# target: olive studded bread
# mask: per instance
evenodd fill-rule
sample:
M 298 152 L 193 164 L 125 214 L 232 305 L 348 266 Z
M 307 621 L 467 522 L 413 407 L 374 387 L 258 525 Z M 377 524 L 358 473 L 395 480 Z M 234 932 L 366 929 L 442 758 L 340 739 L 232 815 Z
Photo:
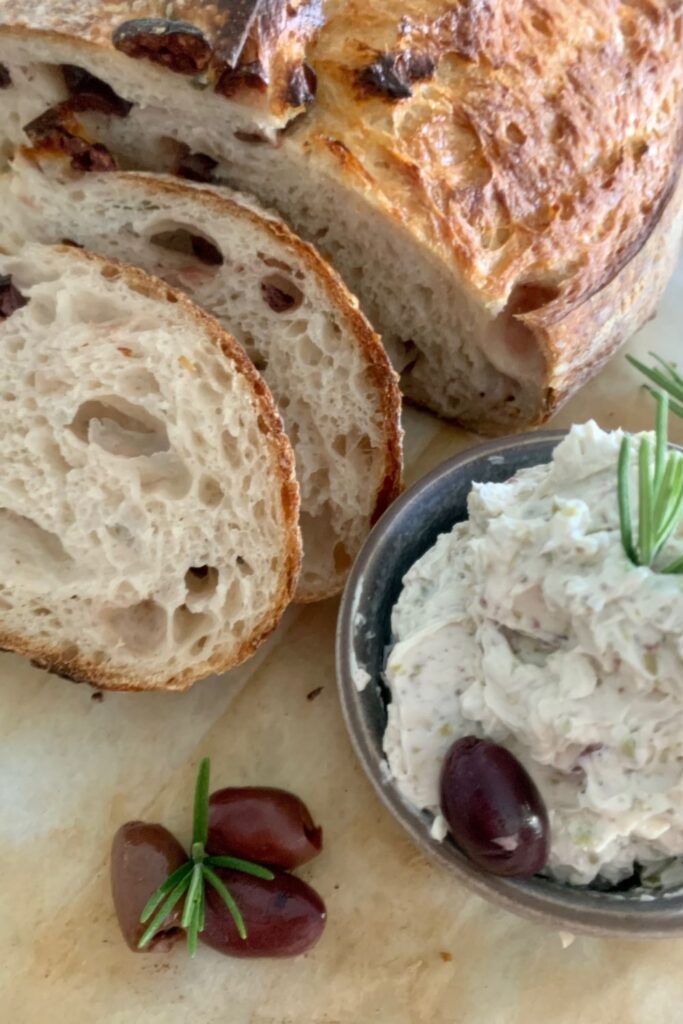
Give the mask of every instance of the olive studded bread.
M 14 255 L 0 255 L 0 630 L 0 647 L 26 655 L 45 667 L 79 681 L 116 689 L 184 689 L 197 679 L 239 664 L 274 629 L 294 591 L 299 566 L 298 495 L 292 454 L 270 394 L 240 347 L 217 323 L 168 286 L 142 272 L 71 247 L 28 244 Z
M 224 182 L 257 194 L 330 258 L 385 341 L 409 398 L 478 430 L 502 431 L 542 422 L 653 312 L 677 254 L 682 224 L 683 8 L 670 0 L 624 3 L 611 0 L 502 0 L 494 4 L 474 0 L 368 0 L 328 0 L 300 33 L 296 59 L 310 68 L 307 101 L 273 118 L 265 79 L 242 76 L 242 88 L 226 96 L 217 85 L 213 60 L 221 61 L 221 32 L 244 6 L 236 0 L 220 5 L 221 20 L 210 19 L 216 5 L 198 0 L 169 5 L 158 0 L 75 0 L 70 5 L 0 0 L 0 63 L 3 67 L 1 147 L 8 156 L 18 143 L 68 154 L 75 167 L 134 167 Z M 119 31 L 133 19 L 168 18 L 169 11 L 202 39 L 213 55 L 206 70 L 194 72 L 178 57 L 180 31 L 161 59 L 150 52 L 139 24 L 140 46 L 121 49 Z M 257 8 L 275 26 L 281 0 L 264 0 Z M 293 36 L 283 29 L 274 52 L 286 55 Z
M 246 350 L 271 389 L 295 453 L 301 497 L 301 526 L 305 556 L 296 597 L 307 602 L 337 593 L 371 525 L 398 493 L 401 465 L 400 398 L 394 373 L 379 340 L 338 277 L 310 246 L 300 241 L 283 223 L 234 194 L 169 178 L 127 173 L 78 174 L 60 185 L 51 173 L 53 160 L 44 169 L 18 157 L 12 173 L 0 184 L 0 206 L 5 210 L 0 228 L 0 242 L 19 244 L 25 238 L 56 243 L 66 238 L 93 251 L 139 266 L 186 292 L 199 306 L 218 318 Z

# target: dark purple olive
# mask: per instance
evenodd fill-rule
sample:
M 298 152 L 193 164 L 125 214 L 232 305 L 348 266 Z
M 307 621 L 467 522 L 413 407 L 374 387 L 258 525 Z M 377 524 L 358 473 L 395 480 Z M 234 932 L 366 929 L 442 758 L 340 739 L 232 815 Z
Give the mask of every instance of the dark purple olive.
M 111 885 L 116 914 L 125 941 L 132 950 L 139 952 L 137 944 L 146 927 L 140 923 L 140 915 L 149 898 L 171 873 L 188 860 L 187 855 L 178 841 L 167 829 L 158 824 L 134 821 L 123 824 L 114 837 L 111 854 Z M 150 943 L 142 952 L 168 950 L 185 934 L 180 925 L 182 900 L 166 919 Z
M 455 841 L 475 864 L 487 871 L 502 876 L 528 877 L 540 871 L 548 860 L 550 833 L 547 811 L 536 785 L 519 761 L 506 749 L 489 741 L 469 736 L 458 740 L 452 745 L 445 759 L 441 777 L 441 807 Z
M 240 957 L 285 957 L 298 955 L 310 949 L 320 938 L 326 922 L 326 908 L 318 893 L 297 877 L 280 872 L 270 881 L 232 870 L 214 869 L 233 896 L 243 916 L 248 938 L 241 940 L 231 915 L 221 898 L 210 884 L 206 885 L 206 912 L 205 929 L 200 934 L 200 940 L 223 954 Z
M 322 849 L 322 829 L 316 826 L 305 804 L 296 796 L 286 791 L 273 788 L 246 787 L 242 788 L 226 788 L 211 794 L 209 805 L 209 828 L 207 851 L 214 855 L 233 855 L 287 870 L 298 867 L 315 857 Z

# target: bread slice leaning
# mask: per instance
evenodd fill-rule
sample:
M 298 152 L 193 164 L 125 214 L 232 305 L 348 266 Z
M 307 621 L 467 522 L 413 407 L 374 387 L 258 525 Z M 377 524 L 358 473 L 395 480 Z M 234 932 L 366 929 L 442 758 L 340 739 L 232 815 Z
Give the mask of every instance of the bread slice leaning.
M 236 341 L 185 297 L 142 272 L 71 247 L 28 244 L 16 254 L 0 257 L 0 645 L 70 678 L 113 689 L 181 690 L 203 676 L 230 668 L 245 659 L 276 625 L 293 593 L 299 565 L 298 494 L 291 451 L 269 393 Z
M 184 290 L 195 302 L 215 316 L 242 343 L 274 394 L 295 453 L 300 491 L 304 557 L 297 599 L 315 601 L 336 593 L 373 522 L 397 494 L 401 471 L 400 398 L 396 377 L 380 342 L 338 277 L 310 246 L 303 243 L 282 223 L 236 193 L 143 174 L 119 173 L 74 175 L 57 160 L 45 160 L 45 169 L 17 156 L 13 173 L 0 187 L 0 202 L 5 211 L 0 236 L 55 242 L 67 239 L 100 253 L 130 262 Z M 53 179 L 55 169 L 68 178 L 61 185 Z

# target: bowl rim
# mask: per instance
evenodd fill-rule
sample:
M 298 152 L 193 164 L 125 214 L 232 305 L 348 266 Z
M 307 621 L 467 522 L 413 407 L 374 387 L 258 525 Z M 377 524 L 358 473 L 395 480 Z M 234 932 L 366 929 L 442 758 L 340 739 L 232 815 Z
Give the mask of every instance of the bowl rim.
M 683 932 L 683 895 L 657 896 L 637 901 L 535 878 L 527 880 L 508 879 L 481 871 L 450 842 L 440 842 L 431 836 L 427 822 L 420 811 L 404 800 L 387 771 L 386 762 L 373 741 L 374 731 L 363 709 L 362 694 L 355 683 L 354 623 L 365 585 L 366 570 L 394 524 L 419 505 L 426 492 L 437 488 L 466 466 L 505 452 L 546 446 L 553 441 L 559 443 L 569 431 L 553 429 L 500 438 L 478 444 L 446 460 L 406 489 L 374 525 L 352 567 L 341 599 L 336 630 L 336 676 L 343 716 L 353 748 L 370 782 L 383 804 L 429 858 L 453 874 L 473 892 L 519 915 L 572 933 L 645 939 L 671 937 Z

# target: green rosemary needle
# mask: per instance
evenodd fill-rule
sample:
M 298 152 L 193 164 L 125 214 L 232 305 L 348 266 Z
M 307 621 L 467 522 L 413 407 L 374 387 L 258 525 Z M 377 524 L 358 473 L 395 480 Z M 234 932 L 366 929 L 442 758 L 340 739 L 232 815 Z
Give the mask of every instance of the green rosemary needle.
M 205 928 L 206 886 L 207 882 L 218 893 L 233 918 L 241 940 L 247 939 L 246 925 L 237 903 L 213 868 L 230 868 L 270 881 L 275 877 L 272 871 L 258 864 L 237 857 L 208 855 L 205 848 L 208 837 L 210 761 L 207 757 L 200 762 L 195 789 L 191 858 L 172 873 L 150 897 L 139 918 L 142 924 L 149 923 L 138 943 L 138 948 L 144 948 L 149 943 L 176 905 L 184 898 L 184 904 L 181 923 L 187 932 L 188 947 L 191 957 L 197 952 L 198 937 Z
M 638 452 L 638 512 L 637 541 L 634 532 L 630 488 L 631 454 L 632 438 L 626 434 L 623 439 L 618 460 L 618 501 L 622 544 L 628 558 L 636 565 L 654 567 L 655 561 L 679 524 L 683 515 L 683 453 L 669 449 L 667 436 L 669 401 L 666 391 L 652 391 L 657 400 L 657 412 L 654 451 L 649 437 L 642 437 Z M 667 573 L 683 573 L 683 557 L 656 571 Z
M 628 361 L 656 386 L 654 388 L 647 386 L 647 390 L 656 397 L 658 388 L 670 395 L 670 409 L 676 416 L 683 417 L 683 377 L 678 372 L 673 364 L 668 362 L 654 353 L 649 353 L 659 366 L 648 366 L 632 356 L 627 356 Z

